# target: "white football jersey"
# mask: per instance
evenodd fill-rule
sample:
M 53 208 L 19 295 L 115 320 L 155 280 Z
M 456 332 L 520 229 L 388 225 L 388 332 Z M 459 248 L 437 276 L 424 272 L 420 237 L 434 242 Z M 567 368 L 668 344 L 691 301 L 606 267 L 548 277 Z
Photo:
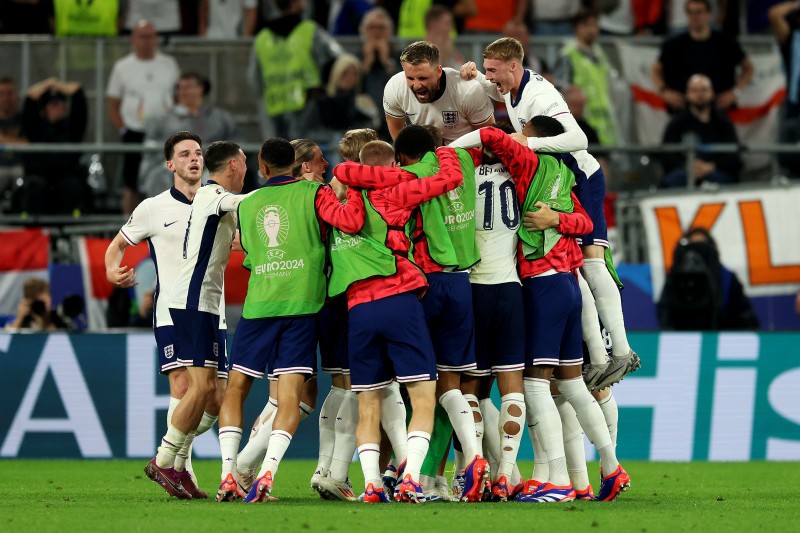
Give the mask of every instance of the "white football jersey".
M 461 79 L 459 72 L 450 68 L 444 68 L 440 82 L 446 85 L 444 91 L 439 98 L 429 103 L 419 103 L 407 83 L 405 73 L 401 71 L 393 76 L 387 83 L 384 90 L 384 110 L 387 115 L 403 119 L 407 118 L 413 124 L 436 126 L 442 133 L 445 145 L 466 133 L 473 130 L 475 126 L 484 123 L 493 116 L 494 108 L 481 86 L 473 80 L 468 81 Z
M 534 116 L 543 115 L 555 118 L 564 125 L 565 133 L 557 136 L 540 138 L 532 137 L 528 139 L 528 146 L 535 151 L 559 153 L 583 150 L 587 149 L 587 140 L 585 135 L 571 113 L 563 97 L 553 85 L 536 72 L 530 70 L 526 70 L 517 93 L 517 98 L 512 101 L 510 92 L 502 96 L 495 84 L 487 80 L 483 73 L 478 72 L 477 79 L 489 97 L 495 100 L 505 102 L 510 121 L 515 130 L 521 134 L 526 123 Z
M 173 325 L 169 309 L 172 289 L 178 274 L 182 256 L 180 252 L 185 238 L 187 225 L 192 209 L 192 203 L 179 191 L 173 187 L 159 195 L 146 199 L 138 205 L 126 224 L 119 230 L 122 236 L 132 247 L 146 239 L 150 251 L 150 255 L 155 267 L 157 284 L 154 296 L 154 328 Z M 220 300 L 220 329 L 227 329 L 224 311 L 224 295 Z
M 517 231 L 521 222 L 520 204 L 517 197 L 516 186 L 507 168 L 500 161 L 490 164 L 481 164 L 475 168 L 476 192 L 476 237 L 482 260 L 472 268 L 469 277 L 471 283 L 482 284 L 496 284 L 512 282 L 520 282 L 517 270 Z
M 172 290 L 172 295 L 169 307 L 179 309 L 190 309 L 217 314 L 221 312 L 220 305 L 223 291 L 224 271 L 229 259 L 236 227 L 235 212 L 239 203 L 244 196 L 231 194 L 213 181 L 209 182 L 198 190 L 192 204 L 192 208 L 182 245 L 176 249 L 176 254 L 182 254 L 179 272 Z

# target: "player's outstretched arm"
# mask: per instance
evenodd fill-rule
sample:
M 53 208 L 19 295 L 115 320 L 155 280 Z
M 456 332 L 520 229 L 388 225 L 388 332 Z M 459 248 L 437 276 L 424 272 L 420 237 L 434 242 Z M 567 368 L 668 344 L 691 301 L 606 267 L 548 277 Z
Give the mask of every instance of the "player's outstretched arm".
M 462 183 L 463 177 L 458 157 L 454 149 L 447 147 L 439 148 L 436 152 L 440 165 L 439 172 L 435 175 L 403 182 L 392 188 L 388 194 L 395 202 L 406 207 L 413 207 L 454 189 Z
M 365 210 L 363 198 L 360 191 L 349 187 L 346 193 L 347 202 L 342 204 L 331 187 L 323 186 L 318 189 L 315 201 L 316 210 L 320 218 L 327 223 L 347 233 L 356 233 L 361 230 L 365 219 Z
M 379 189 L 396 185 L 401 182 L 418 179 L 415 175 L 398 167 L 368 166 L 353 162 L 345 162 L 335 167 L 333 173 L 337 180 L 345 185 L 370 189 Z
M 540 152 L 565 153 L 588 149 L 588 140 L 585 134 L 580 127 L 572 114 L 568 112 L 552 115 L 564 126 L 565 132 L 551 137 L 528 137 L 528 147 L 532 150 Z
M 120 266 L 126 247 L 127 249 L 128 243 L 122 235 L 118 233 L 112 241 L 107 249 L 105 256 L 105 263 L 107 280 L 117 287 L 126 288 L 138 285 L 138 282 L 134 283 L 136 273 L 134 268 L 126 266 Z
M 385 114 L 387 125 L 391 136 L 393 140 L 397 137 L 398 133 L 405 127 L 406 123 L 406 117 L 401 118 L 395 117 L 388 114 Z

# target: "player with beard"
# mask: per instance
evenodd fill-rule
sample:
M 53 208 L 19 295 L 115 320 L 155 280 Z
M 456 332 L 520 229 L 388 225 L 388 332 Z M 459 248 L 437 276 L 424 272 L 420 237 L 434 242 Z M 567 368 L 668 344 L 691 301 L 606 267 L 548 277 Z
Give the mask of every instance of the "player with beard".
M 441 131 L 445 145 L 468 132 L 494 123 L 493 107 L 479 84 L 461 79 L 457 70 L 442 67 L 439 63 L 439 50 L 431 42 L 419 41 L 407 46 L 400 58 L 403 71 L 394 75 L 387 83 L 384 90 L 384 109 L 389 130 L 394 140 L 406 124 L 433 125 Z

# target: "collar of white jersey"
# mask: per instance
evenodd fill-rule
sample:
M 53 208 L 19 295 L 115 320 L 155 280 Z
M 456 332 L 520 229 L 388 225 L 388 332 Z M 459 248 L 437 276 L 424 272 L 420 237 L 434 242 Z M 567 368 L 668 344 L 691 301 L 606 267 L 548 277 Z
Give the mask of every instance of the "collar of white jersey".
M 173 198 L 179 202 L 184 203 L 188 205 L 192 205 L 192 201 L 191 201 L 181 192 L 173 186 L 170 189 L 170 193 Z
M 516 99 L 511 102 L 512 107 L 516 107 L 520 102 L 522 97 L 523 91 L 526 85 L 530 81 L 531 75 L 531 71 L 525 68 L 519 87 L 517 91 Z

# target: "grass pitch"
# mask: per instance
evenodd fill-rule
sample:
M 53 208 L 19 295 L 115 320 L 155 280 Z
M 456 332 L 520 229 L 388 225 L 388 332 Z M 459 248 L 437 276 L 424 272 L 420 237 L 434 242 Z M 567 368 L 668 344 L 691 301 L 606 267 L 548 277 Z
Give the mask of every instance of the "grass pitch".
M 321 501 L 307 486 L 316 464 L 311 461 L 283 461 L 277 476 L 274 493 L 281 501 L 261 504 L 217 504 L 212 501 L 181 501 L 169 498 L 159 486 L 144 477 L 143 469 L 147 461 L 5 460 L 0 461 L 0 531 L 111 531 L 115 533 L 130 531 L 194 532 L 199 531 L 249 532 L 264 531 L 326 531 L 355 532 L 404 530 L 414 532 L 531 531 L 596 531 L 605 530 L 641 532 L 699 530 L 705 533 L 720 531 L 797 531 L 800 527 L 800 463 L 663 463 L 625 462 L 633 486 L 615 502 L 575 502 L 564 504 L 464 504 L 437 502 L 421 505 L 398 504 L 384 505 Z M 197 461 L 193 464 L 201 486 L 213 498 L 219 473 L 218 461 Z M 353 464 L 350 472 L 356 493 L 364 487 L 359 465 Z M 590 479 L 599 479 L 597 466 L 590 466 Z M 524 474 L 531 471 L 532 463 L 519 464 Z

